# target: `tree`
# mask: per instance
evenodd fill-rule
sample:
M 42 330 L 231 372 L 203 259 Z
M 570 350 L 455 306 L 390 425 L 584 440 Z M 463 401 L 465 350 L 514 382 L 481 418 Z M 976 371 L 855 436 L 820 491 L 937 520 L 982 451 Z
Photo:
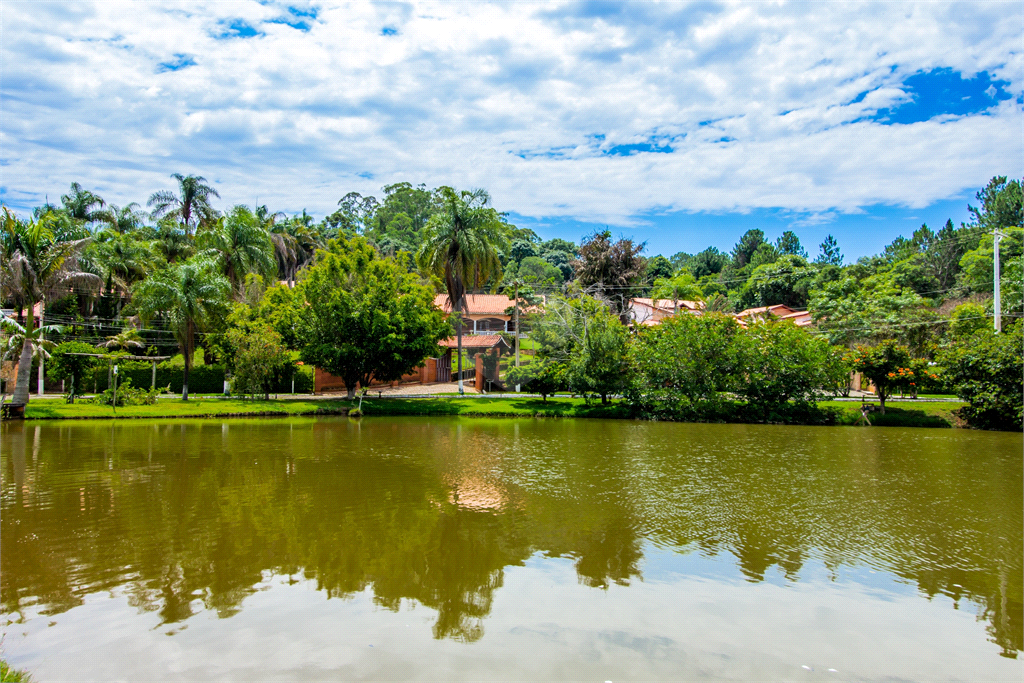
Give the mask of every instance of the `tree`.
M 0 266 L 0 295 L 27 309 L 24 337 L 27 341 L 23 346 L 19 359 L 16 390 L 12 400 L 12 405 L 25 406 L 29 399 L 29 381 L 33 348 L 40 340 L 34 329 L 34 307 L 37 302 L 51 298 L 56 293 L 63 294 L 69 288 L 78 287 L 90 289 L 99 287 L 101 280 L 95 275 L 78 269 L 77 257 L 88 243 L 90 238 L 79 238 L 64 225 L 55 222 L 52 211 L 36 221 L 21 221 L 4 206 L 0 229 L 0 251 L 3 257 Z
M 808 256 L 807 252 L 802 246 L 799 239 L 795 233 L 791 231 L 785 231 L 778 239 L 775 244 L 776 249 L 780 255 L 793 255 L 802 257 L 806 260 Z
M 746 231 L 739 241 L 734 247 L 732 253 L 733 261 L 737 268 L 747 265 L 758 248 L 765 240 L 763 231 L 759 229 L 751 229 Z
M 101 220 L 102 215 L 99 210 L 105 203 L 101 197 L 85 189 L 78 183 L 74 181 L 71 185 L 71 190 L 69 194 L 61 196 L 62 205 L 65 212 L 74 220 L 86 223 Z
M 255 273 L 269 279 L 277 274 L 277 264 L 274 253 L 274 247 L 269 233 L 257 217 L 246 206 L 237 205 L 226 216 L 216 221 L 198 234 L 197 243 L 209 255 L 217 259 L 225 276 L 231 284 L 233 292 L 237 295 L 241 290 L 246 274 Z
M 108 294 L 118 291 L 117 312 L 120 313 L 122 297 L 128 293 L 133 284 L 145 278 L 148 273 L 156 269 L 160 262 L 159 256 L 148 242 L 138 240 L 130 235 L 112 232 L 108 234 L 101 233 L 101 239 L 93 243 L 86 254 L 97 272 L 103 278 Z
M 552 395 L 559 391 L 565 391 L 568 387 L 566 376 L 567 369 L 565 364 L 559 363 L 551 359 L 539 358 L 525 365 L 509 368 L 505 380 L 506 384 L 523 385 L 531 392 L 540 394 L 545 403 L 548 395 Z
M 543 313 L 532 316 L 532 337 L 538 344 L 540 357 L 565 367 L 565 380 L 570 390 L 588 396 L 591 392 L 600 395 L 603 403 L 607 403 L 610 395 L 625 389 L 627 377 L 627 328 L 601 302 L 587 295 L 572 298 L 556 297 L 549 299 Z
M 854 370 L 861 373 L 866 378 L 876 387 L 876 392 L 879 399 L 881 413 L 885 414 L 885 402 L 898 380 L 898 371 L 909 364 L 911 356 L 907 348 L 890 339 L 882 342 L 875 347 L 861 346 L 857 347 L 850 355 L 850 361 Z
M 24 390 L 26 403 L 20 403 L 12 399 L 12 405 L 25 405 L 28 400 L 30 377 L 30 372 L 21 373 L 22 363 L 30 368 L 32 359 L 39 361 L 50 357 L 50 352 L 55 346 L 53 341 L 45 339 L 46 335 L 61 334 L 64 330 L 63 326 L 45 325 L 32 329 L 26 328 L 15 321 L 6 317 L 0 317 L 0 330 L 4 335 L 0 340 L 0 359 L 4 360 L 15 357 L 21 357 L 14 395 L 15 400 Z M 23 363 L 27 357 L 27 363 Z
M 721 253 L 716 247 L 710 247 L 693 256 L 688 262 L 687 267 L 690 271 L 698 280 L 709 275 L 719 274 L 728 262 L 728 255 Z
M 139 229 L 143 225 L 144 215 L 139 209 L 139 205 L 133 202 L 124 207 L 119 207 L 112 204 L 106 209 L 95 214 L 95 219 L 105 224 L 108 230 L 121 235 L 132 233 Z
M 814 405 L 819 392 L 835 392 L 848 381 L 849 371 L 840 350 L 830 346 L 826 339 L 797 326 L 790 321 L 761 321 L 753 324 L 738 337 L 741 367 L 736 379 L 735 392 L 747 400 L 749 405 L 766 418 L 790 401 L 805 405 Z
M 742 361 L 736 351 L 736 338 L 742 332 L 738 322 L 731 316 L 715 313 L 706 313 L 700 316 L 687 315 L 668 318 L 659 325 L 640 329 L 630 352 L 633 375 L 630 396 L 633 402 L 650 410 L 675 414 L 691 410 L 704 411 L 721 403 L 720 392 L 731 390 Z
M 561 286 L 563 282 L 562 272 L 540 257 L 533 256 L 524 258 L 520 263 L 517 272 L 518 276 L 524 283 L 536 285 Z
M 839 248 L 838 243 L 830 233 L 819 246 L 820 252 L 819 256 L 815 259 L 815 263 L 819 264 L 841 266 L 843 262 L 843 256 Z
M 198 256 L 155 273 L 135 287 L 135 302 L 144 323 L 158 317 L 164 320 L 174 335 L 184 359 L 184 371 L 182 399 L 188 401 L 188 380 L 193 361 L 197 335 L 212 327 L 226 314 L 231 288 L 229 281 L 217 272 L 217 263 L 211 259 Z
M 490 205 L 490 196 L 483 190 L 457 192 L 452 188 L 445 186 L 438 189 L 435 194 L 437 210 L 426 225 L 423 242 L 417 256 L 420 267 L 428 273 L 442 279 L 446 288 L 451 313 L 455 316 L 458 353 L 457 367 L 459 376 L 459 389 L 462 394 L 462 331 L 461 314 L 468 313 L 466 297 L 467 286 L 474 288 L 480 287 L 493 278 L 501 278 L 501 266 L 498 251 L 507 247 L 507 224 L 500 220 L 498 213 Z
M 979 237 L 981 233 L 989 233 L 996 228 L 1019 227 L 1024 226 L 1024 194 L 1021 181 L 1016 179 L 1008 181 L 1006 176 L 996 176 L 991 179 L 985 188 L 976 193 L 976 198 L 980 203 L 980 207 L 968 206 L 969 211 L 975 219 L 967 228 L 972 229 Z
M 451 334 L 451 329 L 433 303 L 433 292 L 392 258 L 381 258 L 365 238 L 357 237 L 349 241 L 332 240 L 307 272 L 306 278 L 297 286 L 300 303 L 298 336 L 302 360 L 343 379 L 350 399 L 354 397 L 357 384 L 366 389 L 373 380 L 384 382 L 397 381 L 428 357 L 437 354 L 439 340 Z
M 745 308 L 782 304 L 797 308 L 806 306 L 808 293 L 814 280 L 815 270 L 802 257 L 794 255 L 784 255 L 774 262 L 756 267 L 740 292 L 740 305 Z
M 95 354 L 97 350 L 88 344 L 78 341 L 68 341 L 57 345 L 52 352 L 47 367 L 47 375 L 56 380 L 72 379 L 68 392 L 69 402 L 73 403 L 76 396 L 80 395 L 85 392 L 86 374 L 100 363 L 101 359 L 91 356 L 70 354 Z
M 106 337 L 106 341 L 98 343 L 96 347 L 105 349 L 109 351 L 125 351 L 140 350 L 145 348 L 145 344 L 140 335 L 137 329 L 132 328 L 125 329 L 115 335 Z
M 178 195 L 171 191 L 159 191 L 151 195 L 147 205 L 153 208 L 153 218 L 166 216 L 180 222 L 188 236 L 194 233 L 200 225 L 210 223 L 216 219 L 217 213 L 210 203 L 211 197 L 219 197 L 218 193 L 212 186 L 207 185 L 205 177 L 190 175 L 186 176 L 176 173 L 171 175 L 178 183 Z
M 1000 429 L 1021 431 L 1024 426 L 1024 401 L 1022 397 L 1021 379 L 1024 374 L 1024 324 L 1019 321 L 1002 334 L 996 334 L 988 327 L 953 342 L 939 352 L 939 358 L 947 383 L 955 387 L 956 394 L 969 404 L 958 412 L 971 426 L 984 429 Z
M 633 296 L 633 289 L 642 281 L 646 268 L 646 260 L 640 255 L 645 247 L 644 243 L 634 244 L 632 240 L 624 238 L 612 243 L 610 231 L 596 232 L 582 241 L 580 248 L 580 258 L 572 262 L 577 282 L 588 292 L 604 300 L 624 324 L 628 319 L 629 303 Z
M 375 196 L 363 197 L 359 192 L 349 192 L 338 203 L 339 209 L 323 219 L 323 227 L 327 236 L 348 238 L 365 232 L 373 227 L 373 218 L 380 205 Z
M 673 314 L 678 313 L 678 304 L 680 300 L 689 301 L 703 301 L 704 295 L 693 276 L 687 271 L 683 270 L 673 277 L 669 278 L 660 278 L 655 281 L 651 295 L 653 299 L 668 299 L 673 301 Z
M 647 260 L 645 278 L 647 282 L 651 283 L 660 278 L 671 278 L 675 273 L 676 269 L 670 260 L 664 256 L 659 254 Z
M 261 393 L 267 400 L 274 385 L 286 377 L 287 370 L 292 367 L 290 352 L 283 344 L 281 337 L 269 324 L 264 322 L 249 329 L 233 327 L 225 334 L 235 351 L 231 366 L 233 377 L 232 388 L 234 392 L 244 396 L 254 396 Z

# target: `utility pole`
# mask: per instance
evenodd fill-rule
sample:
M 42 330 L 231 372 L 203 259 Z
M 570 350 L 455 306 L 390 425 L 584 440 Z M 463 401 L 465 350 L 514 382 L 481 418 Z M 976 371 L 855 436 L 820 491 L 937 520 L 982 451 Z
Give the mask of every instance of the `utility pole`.
M 515 366 L 520 367 L 519 338 L 519 302 L 518 297 L 519 283 L 516 279 L 514 293 L 514 312 L 515 346 L 514 350 L 515 354 Z M 520 385 L 516 384 L 516 390 L 517 394 L 520 390 Z
M 1000 242 L 1003 236 L 1004 236 L 998 228 L 993 232 L 994 240 L 994 298 L 993 302 L 994 318 L 994 325 L 995 333 L 998 334 L 1002 331 L 1001 318 L 1001 300 L 1000 277 Z

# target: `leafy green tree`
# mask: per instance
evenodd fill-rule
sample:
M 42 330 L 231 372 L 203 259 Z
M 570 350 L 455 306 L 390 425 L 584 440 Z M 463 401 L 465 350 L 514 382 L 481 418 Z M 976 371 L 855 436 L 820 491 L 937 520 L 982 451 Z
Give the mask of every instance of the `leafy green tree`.
M 808 256 L 807 252 L 802 246 L 799 239 L 795 233 L 791 231 L 785 231 L 778 239 L 774 245 L 779 255 L 789 255 L 800 256 L 806 260 Z
M 542 256 L 551 252 L 563 252 L 568 254 L 572 257 L 578 256 L 579 250 L 576 244 L 570 241 L 559 238 L 554 238 L 540 243 L 540 253 Z
M 743 267 L 748 264 L 760 245 L 765 242 L 764 232 L 759 229 L 750 229 L 743 234 L 738 242 L 734 247 L 732 253 L 733 261 L 737 268 Z
M 143 227 L 140 231 L 141 238 L 150 241 L 155 251 L 168 263 L 178 263 L 192 256 L 195 252 L 195 246 L 192 239 L 181 224 L 170 218 L 165 218 L 158 221 L 155 227 Z
M 566 365 L 547 358 L 540 358 L 521 366 L 509 368 L 506 374 L 505 383 L 511 385 L 522 385 L 530 392 L 540 394 L 545 402 L 548 395 L 552 395 L 559 391 L 566 391 L 568 387 Z
M 343 379 L 350 398 L 354 397 L 357 384 L 366 389 L 372 380 L 388 382 L 397 380 L 421 363 L 425 357 L 437 355 L 439 341 L 452 333 L 442 313 L 433 306 L 433 292 L 393 259 L 382 258 L 364 238 L 357 237 L 348 241 L 332 240 L 297 287 L 299 297 L 298 336 L 302 360 Z
M 364 197 L 358 192 L 350 192 L 338 201 L 338 210 L 324 218 L 323 227 L 326 236 L 348 238 L 372 230 L 374 226 L 374 217 L 380 205 L 376 198 L 372 196 Z
M 819 256 L 815 259 L 815 263 L 825 265 L 830 265 L 841 266 L 844 260 L 836 239 L 830 233 L 819 246 L 820 252 Z
M 758 246 L 750 259 L 749 265 L 751 269 L 756 269 L 761 266 L 774 263 L 778 260 L 780 255 L 777 249 L 770 242 L 764 242 Z
M 707 276 L 719 274 L 729 261 L 728 255 L 721 253 L 716 247 L 710 247 L 693 256 L 688 262 L 687 267 L 694 276 L 699 280 Z
M 690 253 L 680 251 L 672 255 L 669 260 L 675 272 L 676 271 L 685 268 L 689 270 L 689 264 L 694 255 L 688 254 Z
M 562 272 L 540 257 L 532 256 L 524 259 L 520 262 L 517 271 L 517 275 L 524 283 L 534 285 L 560 286 L 563 282 Z
M 228 302 L 231 292 L 231 283 L 218 272 L 217 263 L 211 259 L 198 256 L 155 273 L 135 287 L 134 301 L 144 323 L 157 318 L 162 319 L 173 333 L 184 359 L 184 370 L 182 400 L 188 400 L 188 382 L 198 335 L 216 326 L 227 313 Z
M 1024 374 L 1024 325 L 1019 321 L 1001 335 L 986 328 L 955 341 L 940 351 L 939 358 L 947 383 L 953 386 L 958 396 L 969 404 L 958 412 L 972 426 L 984 429 L 997 429 L 1021 431 L 1024 424 L 1024 403 L 1021 379 Z
M 623 238 L 613 243 L 610 231 L 602 231 L 585 238 L 580 247 L 580 258 L 573 262 L 576 281 L 588 292 L 607 302 L 613 312 L 624 322 L 628 321 L 629 303 L 634 294 L 634 290 L 641 282 L 646 270 L 646 260 L 640 255 L 645 247 L 644 243 L 634 244 L 632 240 Z
M 971 292 L 988 293 L 993 292 L 994 268 L 994 240 L 992 234 L 986 234 L 980 237 L 977 248 L 966 252 L 960 261 L 961 270 L 959 281 L 963 288 Z M 1017 227 L 1002 228 L 1005 237 L 1000 241 L 1001 285 L 1007 272 L 1005 268 L 1016 259 L 1020 258 L 1024 252 L 1024 229 Z
M 794 255 L 783 255 L 777 261 L 756 267 L 740 292 L 740 307 L 745 308 L 782 304 L 796 308 L 801 308 L 807 305 L 807 297 L 817 272 L 802 257 Z
M 27 320 L 22 334 L 26 342 L 22 346 L 18 365 L 16 390 L 12 399 L 12 405 L 25 406 L 29 399 L 29 384 L 33 348 L 41 343 L 42 338 L 35 328 L 34 307 L 37 302 L 50 299 L 57 295 L 63 295 L 68 288 L 76 287 L 90 289 L 99 287 L 101 280 L 94 274 L 78 269 L 77 257 L 90 240 L 77 237 L 72 228 L 59 222 L 51 211 L 38 220 L 20 220 L 4 206 L 0 227 L 0 296 L 27 310 Z
M 68 390 L 68 402 L 73 403 L 76 397 L 86 392 L 86 374 L 102 361 L 94 357 L 69 354 L 93 354 L 97 353 L 95 348 L 86 343 L 78 341 L 67 341 L 56 346 L 52 352 L 46 368 L 47 374 L 54 380 L 71 380 Z
M 753 324 L 737 337 L 739 355 L 742 360 L 740 371 L 736 374 L 735 392 L 747 400 L 749 405 L 766 418 L 790 401 L 803 405 L 813 405 L 820 393 L 835 393 L 848 381 L 849 369 L 844 360 L 842 351 L 829 345 L 826 339 L 788 321 L 767 321 Z
M 737 338 L 742 330 L 734 317 L 717 313 L 706 313 L 700 316 L 689 315 L 675 316 L 662 321 L 659 325 L 640 329 L 630 352 L 631 364 L 634 369 L 630 398 L 636 404 L 656 412 L 680 413 L 691 410 L 706 411 L 722 403 L 721 392 L 732 390 L 737 375 L 743 364 L 737 349 Z
M 512 242 L 508 252 L 508 256 L 511 261 L 519 262 L 528 257 L 536 257 L 540 254 L 536 244 L 527 240 L 519 239 Z
M 281 337 L 268 323 L 263 323 L 248 329 L 231 327 L 225 335 L 235 352 L 232 361 L 233 382 L 232 389 L 237 393 L 244 396 L 254 396 L 261 393 L 267 400 L 274 385 L 284 379 L 292 367 L 291 354 L 283 344 Z
M 979 202 L 979 207 L 967 206 L 975 220 L 966 227 L 973 230 L 979 237 L 983 233 L 991 233 L 995 228 L 1019 227 L 1024 226 L 1024 194 L 1021 181 L 1016 179 L 1009 180 L 1004 176 L 996 176 L 991 179 L 985 188 L 976 193 L 976 198 Z
M 702 301 L 704 297 L 703 292 L 692 275 L 687 270 L 682 270 L 672 278 L 660 278 L 655 281 L 651 295 L 653 299 L 667 299 L 673 301 L 673 314 L 678 313 L 678 305 L 680 300 L 689 301 Z
M 659 254 L 647 260 L 645 279 L 647 282 L 651 283 L 660 278 L 670 278 L 674 275 L 676 270 L 671 261 L 667 258 Z
M 975 302 L 966 302 L 955 307 L 950 314 L 948 334 L 952 339 L 967 337 L 977 331 L 991 326 L 991 320 L 984 306 Z
M 542 311 L 529 316 L 531 339 L 538 345 L 538 357 L 564 367 L 566 384 L 572 392 L 583 394 L 586 399 L 592 393 L 602 396 L 602 402 L 607 402 L 610 395 L 625 390 L 627 375 L 627 329 L 607 308 L 603 303 L 586 294 L 573 297 L 550 297 Z
M 424 239 L 417 256 L 420 267 L 428 273 L 443 280 L 446 289 L 451 312 L 456 318 L 455 330 L 457 335 L 459 388 L 462 393 L 462 328 L 461 315 L 468 312 L 466 296 L 467 288 L 481 287 L 493 278 L 500 278 L 502 269 L 498 252 L 507 246 L 507 225 L 490 205 L 490 196 L 483 190 L 459 192 L 445 185 L 436 191 L 437 212 L 432 216 L 425 229 Z
M 898 381 L 898 373 L 900 369 L 908 366 L 911 360 L 911 356 L 907 348 L 890 339 L 882 342 L 875 346 L 858 346 L 850 355 L 849 360 L 854 370 L 859 372 L 875 386 L 877 395 L 879 399 L 881 413 L 885 414 L 885 401 L 891 394 L 892 390 Z
M 234 207 L 226 216 L 213 222 L 198 234 L 197 244 L 219 262 L 223 273 L 230 283 L 236 296 L 240 293 L 247 273 L 256 273 L 267 279 L 273 279 L 277 272 L 274 246 L 269 232 L 261 223 L 260 219 L 246 207 L 240 205 Z
M 193 235 L 199 226 L 213 222 L 218 216 L 210 201 L 212 197 L 219 197 L 218 191 L 208 184 L 204 177 L 191 175 L 186 176 L 176 173 L 171 175 L 178 183 L 178 194 L 165 190 L 154 193 L 150 198 L 147 205 L 154 208 L 152 214 L 155 219 L 165 215 L 182 225 L 187 235 Z

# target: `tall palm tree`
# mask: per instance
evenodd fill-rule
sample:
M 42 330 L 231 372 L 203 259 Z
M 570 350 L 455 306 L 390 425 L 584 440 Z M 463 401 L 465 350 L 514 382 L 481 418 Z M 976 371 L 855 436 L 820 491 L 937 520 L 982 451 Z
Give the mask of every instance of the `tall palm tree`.
M 66 226 L 53 218 L 54 212 L 48 213 L 38 220 L 20 220 L 4 206 L 0 226 L 0 249 L 2 256 L 0 267 L 0 296 L 14 301 L 27 309 L 27 321 L 24 327 L 26 338 L 30 342 L 24 344 L 19 361 L 16 390 L 12 400 L 12 405 L 25 406 L 29 399 L 29 380 L 34 342 L 34 307 L 37 302 L 46 300 L 55 294 L 64 294 L 69 289 L 81 287 L 96 291 L 103 282 L 97 275 L 79 270 L 77 257 L 92 238 L 75 239 L 65 230 Z
M 467 284 L 472 288 L 479 288 L 492 279 L 501 279 L 501 264 L 498 251 L 507 248 L 507 226 L 496 211 L 489 206 L 490 198 L 485 190 L 459 192 L 445 185 L 436 191 L 438 210 L 429 220 L 424 230 L 424 240 L 418 253 L 418 260 L 422 269 L 443 279 L 447 291 L 450 311 L 456 318 L 458 357 L 459 392 L 463 394 L 462 365 L 462 313 L 468 313 L 466 297 Z
M 217 270 L 217 264 L 209 258 L 198 256 L 155 273 L 137 285 L 134 291 L 134 299 L 144 324 L 155 317 L 162 317 L 174 334 L 184 360 L 183 400 L 188 400 L 188 381 L 196 345 L 196 336 L 210 327 L 225 312 L 232 285 Z
M 206 178 L 190 175 L 186 176 L 176 173 L 171 176 L 177 180 L 179 185 L 178 195 L 171 191 L 158 191 L 151 196 L 147 205 L 153 208 L 153 217 L 158 218 L 165 215 L 181 222 L 187 234 L 193 234 L 199 225 L 212 222 L 217 217 L 217 213 L 210 203 L 210 197 L 220 197 L 214 188 L 206 184 Z
M 61 196 L 63 207 L 69 216 L 77 221 L 92 222 L 99 219 L 100 214 L 99 209 L 105 205 L 104 199 L 85 189 L 75 181 L 71 186 L 69 194 Z
M 199 233 L 197 239 L 198 245 L 209 256 L 213 256 L 220 262 L 223 274 L 227 277 L 235 294 L 241 293 L 246 273 L 256 273 L 268 280 L 276 275 L 277 265 L 274 256 L 274 247 L 269 233 L 260 223 L 259 219 L 246 206 L 236 206 L 225 216 Z

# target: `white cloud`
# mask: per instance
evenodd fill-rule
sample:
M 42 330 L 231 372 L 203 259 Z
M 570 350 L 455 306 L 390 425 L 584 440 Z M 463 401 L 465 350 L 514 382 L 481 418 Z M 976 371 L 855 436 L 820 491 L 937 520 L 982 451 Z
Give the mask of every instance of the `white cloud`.
M 1007 21 L 1019 4 L 838 3 L 626 4 L 610 11 L 587 4 L 464 3 L 313 5 L 315 19 L 297 15 L 285 6 L 246 1 L 198 3 L 9 3 L 4 5 L 0 169 L 3 200 L 21 208 L 54 198 L 76 180 L 121 205 L 171 185 L 170 172 L 198 173 L 215 182 L 225 203 L 267 203 L 277 209 L 325 214 L 350 189 L 370 193 L 395 180 L 489 188 L 499 208 L 528 216 L 561 216 L 628 226 L 649 210 L 721 211 L 776 207 L 823 217 L 874 203 L 921 207 L 981 186 L 994 174 L 1019 175 L 1024 149 L 1020 134 L 1020 105 L 1005 100 L 992 113 L 888 126 L 863 118 L 908 99 L 900 83 L 916 71 L 948 67 L 967 76 L 983 71 L 1007 81 L 1014 98 L 1021 94 L 1020 22 Z M 611 147 L 653 141 L 673 146 L 673 153 L 606 154 Z M 261 33 L 251 38 L 217 38 L 238 20 Z M 307 23 L 307 32 L 279 22 Z

